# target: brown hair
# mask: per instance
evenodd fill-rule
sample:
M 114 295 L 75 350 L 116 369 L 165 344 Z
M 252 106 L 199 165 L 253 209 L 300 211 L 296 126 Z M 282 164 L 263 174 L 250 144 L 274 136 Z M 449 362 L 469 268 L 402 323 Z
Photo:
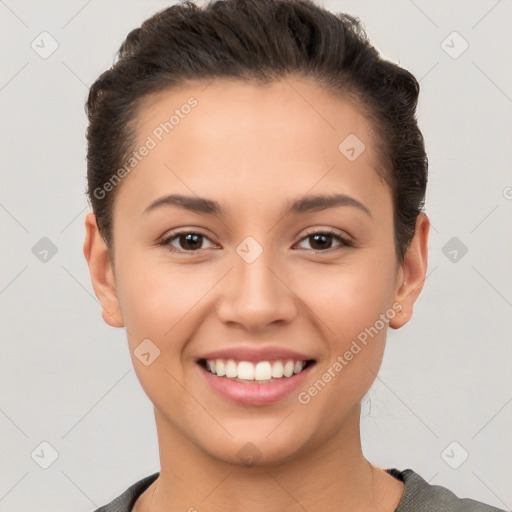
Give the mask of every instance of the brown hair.
M 398 261 L 402 262 L 415 230 L 415 222 L 424 205 L 428 166 L 423 137 L 418 127 L 415 115 L 420 85 L 411 73 L 395 64 L 382 58 L 370 43 L 358 19 L 347 14 L 334 14 L 317 5 L 311 0 L 212 0 L 201 8 L 190 1 L 183 1 L 158 12 L 129 33 L 119 49 L 114 65 L 99 76 L 90 89 L 85 108 L 89 121 L 87 132 L 87 164 L 88 194 L 101 234 L 110 250 L 113 246 L 112 231 L 112 214 L 117 186 L 106 191 L 104 185 L 129 157 L 135 146 L 137 112 L 144 99 L 150 94 L 184 85 L 192 81 L 225 78 L 259 82 L 277 80 L 291 74 L 310 79 L 334 94 L 355 100 L 364 114 L 371 118 L 382 166 L 381 176 L 391 187 L 394 212 L 394 242 Z

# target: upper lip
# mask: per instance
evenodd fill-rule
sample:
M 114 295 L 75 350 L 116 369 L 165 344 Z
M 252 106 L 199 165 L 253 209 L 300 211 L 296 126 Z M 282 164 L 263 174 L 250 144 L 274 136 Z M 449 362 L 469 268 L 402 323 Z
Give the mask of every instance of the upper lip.
M 285 360 L 304 361 L 313 360 L 313 358 L 305 354 L 281 347 L 271 346 L 258 348 L 240 347 L 234 347 L 212 351 L 204 354 L 198 358 L 198 361 L 202 360 L 225 359 L 232 359 L 236 361 L 244 361 L 255 362 L 271 360 Z

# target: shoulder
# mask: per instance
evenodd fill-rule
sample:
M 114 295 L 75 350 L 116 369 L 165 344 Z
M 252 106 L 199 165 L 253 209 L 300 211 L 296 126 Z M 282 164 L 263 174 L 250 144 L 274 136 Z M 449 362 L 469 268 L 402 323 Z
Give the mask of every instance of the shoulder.
M 133 506 L 138 498 L 151 484 L 154 481 L 159 477 L 159 471 L 142 479 L 133 484 L 129 487 L 119 496 L 109 503 L 95 510 L 94 512 L 131 512 Z
M 394 469 L 385 469 L 390 475 L 404 482 L 405 490 L 395 512 L 505 512 L 504 510 L 467 498 L 459 498 L 451 491 L 442 486 L 429 484 L 418 474 L 411 469 L 402 470 Z M 130 512 L 137 499 L 159 476 L 159 471 L 140 480 L 133 484 L 120 495 L 111 502 L 101 507 L 93 512 Z
M 427 482 L 418 474 L 411 469 L 407 469 L 400 471 L 397 469 L 386 469 L 387 472 L 396 478 L 404 482 L 405 487 L 403 495 L 395 512 L 502 512 L 506 511 L 471 499 L 457 497 L 453 492 L 446 488 L 439 485 L 432 485 Z

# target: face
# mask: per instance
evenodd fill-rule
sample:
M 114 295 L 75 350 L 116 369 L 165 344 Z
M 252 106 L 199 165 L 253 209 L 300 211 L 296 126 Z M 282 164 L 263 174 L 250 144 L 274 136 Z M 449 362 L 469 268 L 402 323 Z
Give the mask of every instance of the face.
M 183 437 L 215 459 L 240 465 L 245 450 L 254 450 L 261 462 L 275 463 L 312 452 L 358 418 L 360 401 L 373 382 L 382 358 L 388 325 L 400 327 L 400 308 L 409 311 L 418 290 L 404 289 L 404 280 L 414 287 L 426 267 L 425 253 L 417 250 L 404 265 L 398 265 L 393 240 L 393 207 L 390 189 L 377 174 L 380 165 L 371 124 L 352 103 L 332 96 L 314 84 L 294 78 L 263 85 L 218 81 L 157 94 L 138 115 L 138 147 L 150 148 L 119 185 L 114 210 L 114 269 L 102 286 L 98 278 L 94 284 L 110 325 L 125 325 L 133 363 L 142 387 L 154 405 L 159 433 Z M 277 361 L 310 361 L 303 370 L 290 377 L 276 377 L 272 383 L 243 382 L 210 373 L 205 366 L 221 374 L 219 359 L 254 362 L 233 367 L 243 377 L 254 368 L 261 378 L 282 370 Z M 98 232 L 90 231 L 86 244 L 95 244 L 101 254 Z M 318 200 L 319 196 L 338 197 L 337 201 Z M 164 124 L 175 113 L 172 126 Z

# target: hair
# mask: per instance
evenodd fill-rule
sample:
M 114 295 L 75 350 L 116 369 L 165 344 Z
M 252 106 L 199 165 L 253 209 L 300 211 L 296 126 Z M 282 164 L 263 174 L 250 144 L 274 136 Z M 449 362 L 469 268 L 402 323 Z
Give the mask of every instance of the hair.
M 104 186 L 133 153 L 137 135 L 137 115 L 143 102 L 150 95 L 192 83 L 217 78 L 264 83 L 293 76 L 311 80 L 334 95 L 355 102 L 363 115 L 370 119 L 379 161 L 378 174 L 390 187 L 392 196 L 395 250 L 398 262 L 403 262 L 406 251 L 414 235 L 416 220 L 424 206 L 428 167 L 423 138 L 415 118 L 420 84 L 410 72 L 383 58 L 371 44 L 359 19 L 347 14 L 330 12 L 308 0 L 211 0 L 201 8 L 191 1 L 183 1 L 157 12 L 128 34 L 117 53 L 113 66 L 101 74 L 91 87 L 85 107 L 89 123 L 87 130 L 87 193 L 102 237 L 111 251 L 113 247 L 112 227 L 114 202 L 120 186 L 108 187 Z

